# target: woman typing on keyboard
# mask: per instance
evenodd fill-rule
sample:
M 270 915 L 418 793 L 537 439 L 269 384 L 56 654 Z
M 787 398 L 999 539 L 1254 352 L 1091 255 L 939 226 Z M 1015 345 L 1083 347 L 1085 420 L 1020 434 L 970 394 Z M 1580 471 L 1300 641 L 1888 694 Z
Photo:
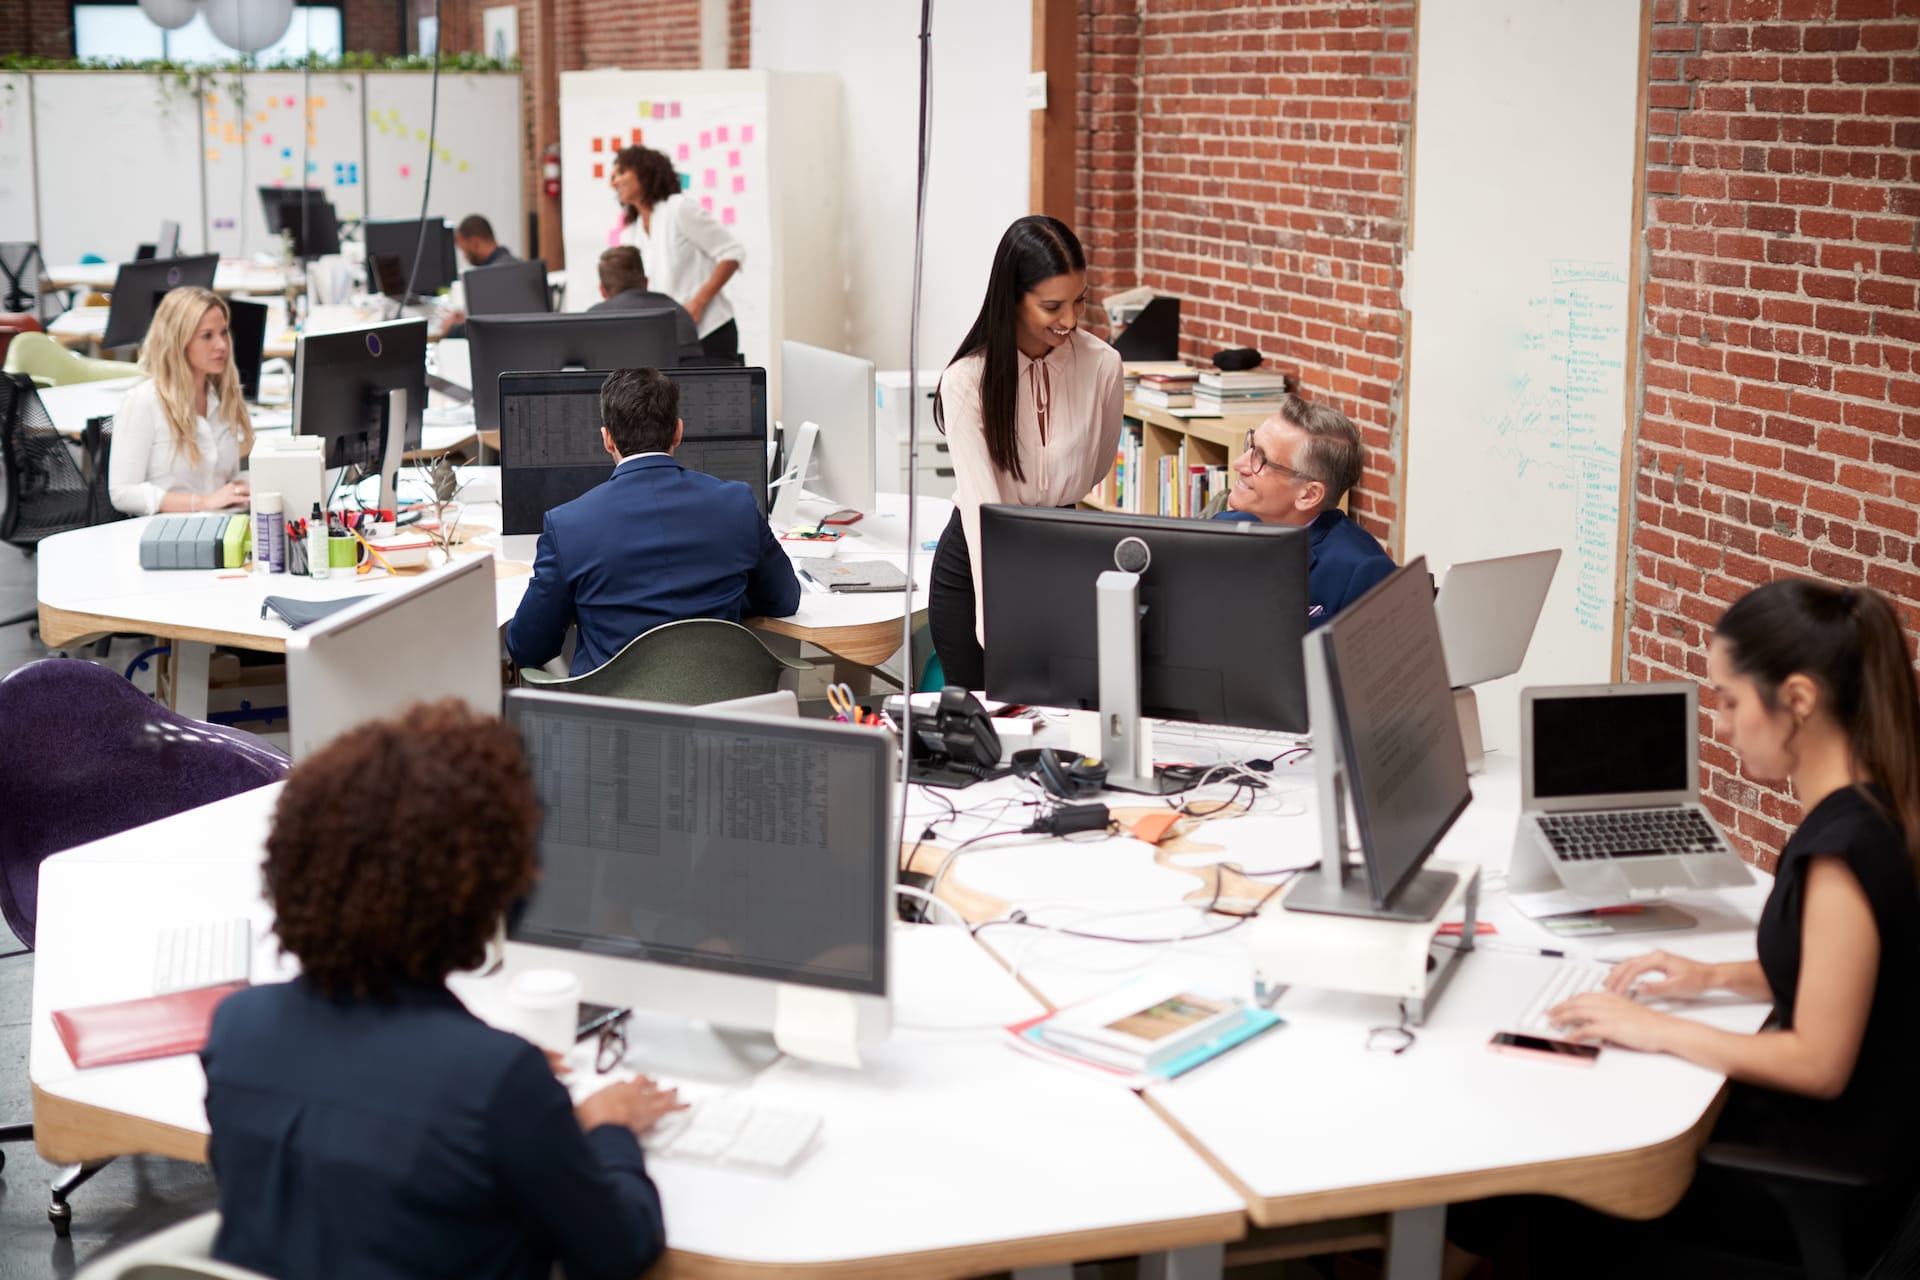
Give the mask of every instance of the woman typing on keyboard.
M 475 1019 L 444 985 L 449 973 L 479 967 L 502 915 L 533 885 L 538 807 L 516 734 L 501 722 L 447 700 L 346 734 L 290 772 L 276 806 L 263 874 L 281 943 L 303 969 L 294 981 L 242 990 L 220 1005 L 204 1052 L 210 1144 L 222 1218 L 214 1256 L 285 1280 L 504 1277 L 547 1280 L 557 1261 L 570 1279 L 639 1276 L 664 1249 L 660 1204 L 636 1138 L 679 1104 L 644 1078 L 604 1088 L 576 1107 L 539 1048 Z
M 1757 961 L 1711 965 L 1661 951 L 1616 965 L 1603 991 L 1576 996 L 1549 1014 L 1574 1037 L 1683 1057 L 1736 1082 L 1713 1137 L 1843 1172 L 1863 1183 L 1846 1194 L 1844 1239 L 1870 1262 L 1920 1189 L 1920 1092 L 1912 1083 L 1920 1036 L 1920 717 L 1909 650 L 1893 608 L 1873 591 L 1789 579 L 1758 588 L 1728 608 L 1714 631 L 1706 668 L 1718 699 L 1717 734 L 1754 778 L 1788 783 L 1801 820 L 1780 854 L 1774 884 L 1758 925 Z M 1799 1252 L 1786 1222 L 1749 1183 L 1731 1187 L 1721 1169 L 1704 1165 L 1691 1190 L 1668 1218 L 1654 1224 L 1614 1224 L 1602 1234 L 1619 1249 L 1584 1250 L 1599 1274 L 1694 1243 L 1790 1259 Z M 1773 1002 L 1774 1020 L 1755 1035 L 1732 1033 L 1643 1006 L 1631 996 L 1682 999 L 1724 991 Z M 1571 1206 L 1534 1205 L 1526 1234 L 1567 1275 L 1569 1229 L 1593 1236 L 1595 1214 L 1576 1227 Z M 1488 1204 L 1458 1214 L 1456 1243 L 1487 1253 Z

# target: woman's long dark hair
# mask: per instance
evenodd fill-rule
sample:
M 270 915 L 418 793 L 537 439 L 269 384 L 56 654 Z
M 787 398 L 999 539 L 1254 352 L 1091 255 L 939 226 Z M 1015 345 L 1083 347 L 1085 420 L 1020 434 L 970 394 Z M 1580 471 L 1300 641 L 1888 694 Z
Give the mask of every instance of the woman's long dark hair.
M 613 168 L 633 173 L 638 180 L 641 198 L 649 208 L 655 207 L 672 196 L 681 193 L 679 178 L 670 159 L 664 153 L 643 146 L 633 145 L 621 149 L 614 155 Z M 630 225 L 639 218 L 639 209 L 632 205 L 623 205 L 625 224 Z
M 1018 218 L 1005 232 L 996 251 L 982 309 L 949 364 L 978 352 L 984 355 L 979 394 L 982 421 L 992 464 L 1016 480 L 1024 480 L 1017 434 L 1017 394 L 1018 366 L 1016 340 L 1019 309 L 1027 293 L 1045 279 L 1087 268 L 1083 248 L 1072 230 L 1060 220 L 1040 214 Z M 934 417 L 939 430 L 945 431 L 943 402 L 936 387 Z
M 1796 672 L 1810 676 L 1828 697 L 1834 717 L 1846 731 L 1856 765 L 1884 791 L 1920 875 L 1920 696 L 1905 639 L 1895 611 L 1881 595 L 1867 588 L 1842 588 L 1791 578 L 1761 586 L 1734 603 L 1721 618 L 1714 633 L 1727 643 L 1733 669 L 1754 681 L 1766 706 L 1775 707 L 1779 685 Z

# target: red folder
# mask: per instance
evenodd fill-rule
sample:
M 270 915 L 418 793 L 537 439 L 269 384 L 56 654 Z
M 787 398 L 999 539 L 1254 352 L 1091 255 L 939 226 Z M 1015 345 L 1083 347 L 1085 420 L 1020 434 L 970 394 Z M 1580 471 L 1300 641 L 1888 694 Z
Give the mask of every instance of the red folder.
M 53 1013 L 54 1028 L 78 1069 L 198 1052 L 205 1045 L 215 1008 L 228 996 L 246 986 L 242 982 L 126 1001 L 82 1007 Z

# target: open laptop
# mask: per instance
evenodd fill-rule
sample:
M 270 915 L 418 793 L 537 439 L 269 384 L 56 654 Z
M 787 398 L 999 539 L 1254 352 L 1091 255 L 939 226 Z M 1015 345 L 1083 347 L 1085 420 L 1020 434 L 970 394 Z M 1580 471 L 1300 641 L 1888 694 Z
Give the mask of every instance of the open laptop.
M 1529 688 L 1521 694 L 1522 806 L 1508 887 L 1517 909 L 1530 916 L 1585 910 L 1695 889 L 1729 888 L 1751 883 L 1751 872 L 1729 847 L 1698 798 L 1698 692 L 1691 682 Z
M 1559 548 L 1454 564 L 1440 586 L 1435 605 L 1450 687 L 1459 690 L 1516 673 L 1523 662 L 1561 555 Z

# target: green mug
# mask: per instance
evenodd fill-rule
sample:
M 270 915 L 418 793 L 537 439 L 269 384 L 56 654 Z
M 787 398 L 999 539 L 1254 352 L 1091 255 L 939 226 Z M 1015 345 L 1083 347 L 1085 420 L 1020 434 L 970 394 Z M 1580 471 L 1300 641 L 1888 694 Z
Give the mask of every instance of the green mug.
M 349 532 L 330 532 L 328 539 L 328 564 L 335 569 L 355 569 L 367 556 L 367 549 L 364 543 Z

